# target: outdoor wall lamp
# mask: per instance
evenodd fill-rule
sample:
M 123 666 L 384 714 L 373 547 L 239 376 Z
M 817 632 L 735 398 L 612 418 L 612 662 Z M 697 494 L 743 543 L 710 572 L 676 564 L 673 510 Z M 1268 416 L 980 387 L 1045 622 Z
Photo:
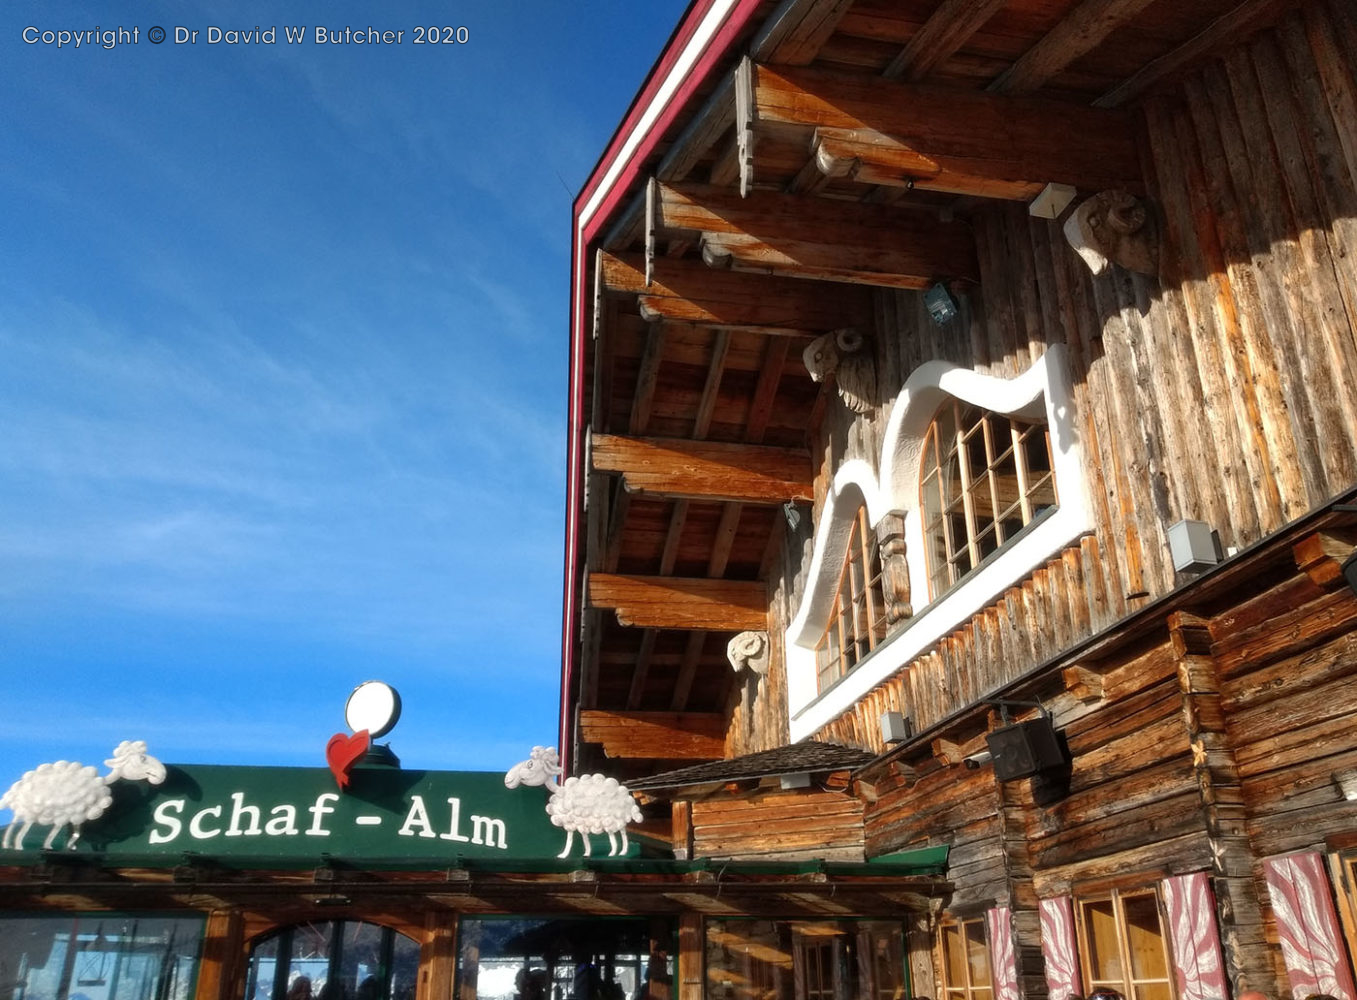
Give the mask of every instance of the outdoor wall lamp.
M 1040 703 L 997 700 L 989 703 L 1000 709 L 1003 725 L 986 735 L 988 750 L 991 755 L 996 779 L 1002 782 L 1023 779 L 1065 767 L 1068 763 L 1050 713 Z M 1038 707 L 1041 713 L 1038 717 L 1018 723 L 1009 723 L 1009 708 L 1014 705 Z
M 1346 801 L 1357 801 L 1357 770 L 1351 769 L 1346 769 L 1332 773 L 1332 780 Z

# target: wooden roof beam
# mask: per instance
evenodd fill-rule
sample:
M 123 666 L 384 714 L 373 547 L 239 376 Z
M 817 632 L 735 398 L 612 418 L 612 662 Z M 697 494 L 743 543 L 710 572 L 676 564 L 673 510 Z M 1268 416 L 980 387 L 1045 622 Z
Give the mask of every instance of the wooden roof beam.
M 1007 4 L 1008 0 L 945 0 L 930 16 L 927 21 L 914 35 L 906 47 L 882 70 L 882 76 L 912 82 L 921 80 L 958 51 L 990 18 Z
M 870 323 L 872 315 L 869 290 L 793 279 L 717 272 L 696 261 L 661 258 L 654 260 L 651 284 L 645 282 L 645 261 L 641 255 L 614 255 L 601 250 L 598 265 L 608 292 L 637 295 L 641 314 L 648 320 L 661 318 L 694 322 L 710 326 L 784 335 L 799 335 Z
M 958 222 L 944 222 L 930 213 L 760 191 L 743 198 L 734 191 L 688 184 L 674 185 L 657 184 L 655 203 L 658 225 L 663 229 L 701 232 L 706 255 L 729 258 L 734 268 L 786 276 L 906 288 L 927 288 L 940 279 L 979 278 L 970 228 Z
M 762 27 L 751 43 L 750 50 L 757 60 L 789 65 L 808 65 L 813 61 L 821 48 L 829 39 L 854 0 L 784 0 L 764 22 Z
M 581 738 L 584 742 L 600 744 L 606 757 L 631 759 L 716 760 L 724 756 L 725 717 L 718 713 L 639 712 L 582 711 L 579 716 Z
M 928 87 L 824 70 L 746 64 L 751 78 L 753 131 L 802 128 L 823 172 L 875 184 L 894 184 L 980 197 L 1028 200 L 1050 182 L 1067 183 L 1088 192 L 1123 186 L 1134 191 L 1143 189 L 1132 117 L 1120 110 L 1085 107 L 1042 99 Z
M 1205 56 L 1235 42 L 1275 20 L 1280 12 L 1294 5 L 1297 0 L 1246 0 L 1237 7 L 1216 19 L 1201 32 L 1184 44 L 1147 64 L 1132 76 L 1093 102 L 1094 107 L 1114 107 L 1124 105 L 1157 85 L 1196 64 Z
M 620 625 L 688 630 L 695 629 L 730 632 L 767 629 L 767 589 L 762 582 L 691 578 L 636 576 L 591 573 L 586 584 L 590 607 L 614 609 Z
M 1115 30 L 1132 19 L 1154 0 L 1084 0 L 986 88 L 991 92 L 1012 94 L 1030 92 L 1038 89 L 1076 60 L 1094 50 Z
M 631 492 L 703 500 L 721 500 L 747 503 L 780 504 L 793 499 L 810 500 L 813 496 L 813 476 L 809 455 L 804 449 L 674 439 L 630 437 L 594 433 L 590 451 L 594 470 L 620 473 Z
M 675 141 L 656 168 L 656 176 L 663 180 L 682 180 L 687 176 L 733 123 L 735 119 L 734 90 L 734 75 L 727 74 L 696 115 Z

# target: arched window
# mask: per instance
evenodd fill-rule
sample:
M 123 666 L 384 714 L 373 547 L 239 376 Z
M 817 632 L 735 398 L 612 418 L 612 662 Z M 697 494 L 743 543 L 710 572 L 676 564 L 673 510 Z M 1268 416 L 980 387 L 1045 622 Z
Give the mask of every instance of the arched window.
M 1058 504 L 1049 434 L 1045 425 L 993 413 L 954 398 L 944 404 L 929 427 L 924 441 L 920 476 L 921 510 L 931 597 L 937 598 L 1006 544 L 1012 541 L 1025 527 Z
M 823 691 L 849 672 L 885 638 L 887 621 L 882 582 L 882 560 L 875 535 L 868 522 L 865 504 L 855 514 L 837 592 L 825 632 L 815 648 L 819 691 Z
M 387 927 L 359 921 L 335 920 L 302 923 L 287 927 L 257 942 L 251 951 L 245 1000 L 414 1000 L 419 961 L 419 943 Z

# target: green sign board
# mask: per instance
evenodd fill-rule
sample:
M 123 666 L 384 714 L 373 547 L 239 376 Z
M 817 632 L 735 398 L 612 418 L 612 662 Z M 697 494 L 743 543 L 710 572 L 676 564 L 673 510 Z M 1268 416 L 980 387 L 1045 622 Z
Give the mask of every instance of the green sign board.
M 176 865 L 197 855 L 231 866 L 312 866 L 327 860 L 399 867 L 451 867 L 463 858 L 492 861 L 556 858 L 565 843 L 565 831 L 553 825 L 545 809 L 549 794 L 543 787 L 506 788 L 502 774 L 487 772 L 444 772 L 361 766 L 352 770 L 350 786 L 341 793 L 329 769 L 167 765 L 167 778 L 160 786 L 120 781 L 111 786 L 113 802 L 101 818 L 85 823 L 73 854 L 99 854 L 108 863 Z M 48 827 L 34 825 L 21 850 L 0 850 L 0 864 L 39 859 Z M 593 850 L 606 857 L 607 840 L 595 836 Z M 58 835 L 53 848 L 64 848 L 69 829 Z M 583 847 L 576 836 L 572 856 L 582 856 Z

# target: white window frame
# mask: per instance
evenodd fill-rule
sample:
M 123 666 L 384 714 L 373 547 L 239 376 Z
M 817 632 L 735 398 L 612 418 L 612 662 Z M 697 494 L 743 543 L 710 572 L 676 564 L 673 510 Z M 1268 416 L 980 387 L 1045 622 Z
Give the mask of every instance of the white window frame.
M 991 376 L 942 361 L 928 362 L 914 371 L 893 403 L 876 468 L 862 458 L 845 461 L 837 471 L 819 516 L 803 600 L 785 635 L 791 740 L 802 741 L 852 707 L 859 699 L 1094 526 L 1076 427 L 1073 394 L 1064 348 L 1053 344 L 1029 369 L 1012 380 Z M 930 602 L 919 485 L 924 437 L 939 407 L 951 397 L 1003 415 L 1048 425 L 1060 503 L 939 598 Z M 903 513 L 914 617 L 897 627 L 874 652 L 827 692 L 817 691 L 815 647 L 824 631 L 833 602 L 854 516 L 864 502 L 873 528 L 891 511 Z

